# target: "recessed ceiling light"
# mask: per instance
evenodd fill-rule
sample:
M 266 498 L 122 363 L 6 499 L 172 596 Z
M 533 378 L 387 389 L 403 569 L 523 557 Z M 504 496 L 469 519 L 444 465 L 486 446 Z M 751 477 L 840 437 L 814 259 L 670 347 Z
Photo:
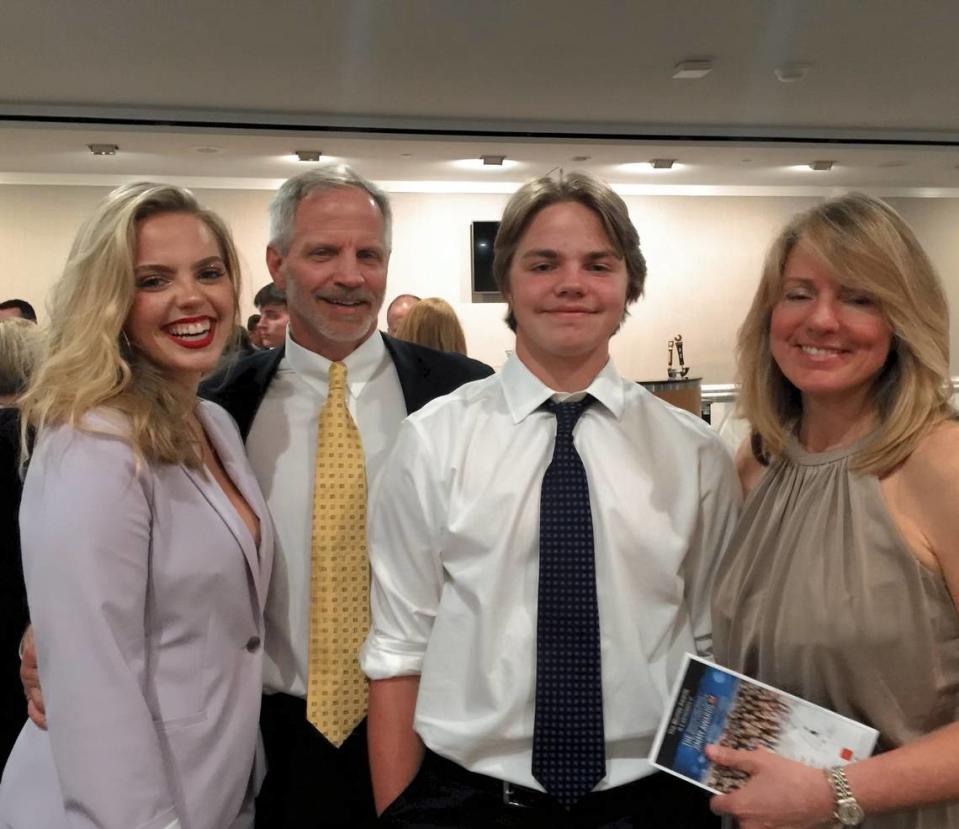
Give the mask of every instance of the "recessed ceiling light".
M 688 60 L 677 63 L 674 67 L 674 72 L 672 76 L 675 79 L 684 79 L 689 80 L 702 78 L 709 74 L 713 68 L 712 60 L 697 59 L 699 60 Z
M 296 150 L 294 153 L 301 162 L 319 162 L 322 156 L 322 152 L 317 150 Z
M 591 156 L 587 155 L 579 155 L 573 156 L 570 160 L 577 163 L 582 163 L 590 160 Z
M 406 152 L 400 154 L 400 157 L 405 158 L 412 158 L 412 153 Z
M 92 154 L 99 156 L 115 156 L 119 148 L 117 144 L 101 143 L 95 143 L 87 145 Z
M 222 152 L 223 148 L 215 146 L 209 145 L 201 146 L 193 148 L 194 152 L 202 154 L 216 154 Z
M 485 154 L 480 156 L 483 165 L 488 166 L 503 166 L 506 156 L 504 155 L 499 155 Z
M 809 164 L 809 169 L 816 171 L 830 171 L 833 167 L 836 161 L 832 160 L 816 160 Z
M 658 158 L 650 160 L 649 163 L 653 169 L 662 170 L 667 170 L 672 169 L 676 162 L 676 159 Z
M 483 157 L 475 158 L 461 159 L 452 161 L 451 164 L 458 168 L 470 170 L 483 170 L 489 173 L 497 172 L 513 168 L 519 166 L 519 162 L 508 158 L 503 157 L 503 161 L 499 164 L 489 164 L 485 162 Z
M 808 72 L 810 65 L 805 63 L 794 63 L 790 64 L 785 64 L 774 69 L 774 74 L 778 81 L 782 83 L 793 83 L 798 82 L 804 79 Z
M 670 171 L 676 171 L 688 166 L 673 159 L 654 159 L 649 161 L 624 163 L 616 165 L 616 169 L 626 173 L 652 175 L 658 175 L 666 173 Z M 671 167 L 657 167 L 653 164 L 657 161 L 672 161 Z

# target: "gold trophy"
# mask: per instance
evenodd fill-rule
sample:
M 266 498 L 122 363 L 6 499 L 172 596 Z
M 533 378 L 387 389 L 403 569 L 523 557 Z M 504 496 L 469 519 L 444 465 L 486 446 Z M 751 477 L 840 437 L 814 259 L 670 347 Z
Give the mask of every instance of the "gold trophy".
M 667 370 L 668 379 L 659 379 L 652 381 L 641 381 L 641 385 L 661 399 L 698 416 L 702 416 L 701 378 L 689 377 L 690 367 L 685 364 L 684 353 L 684 344 L 682 336 L 678 334 L 667 341 L 667 353 L 668 357 Z
M 669 378 L 674 380 L 687 378 L 690 368 L 686 366 L 684 360 L 682 335 L 677 334 L 673 339 L 668 340 L 668 357 L 667 374 Z M 677 360 L 677 367 L 674 368 L 674 347 Z

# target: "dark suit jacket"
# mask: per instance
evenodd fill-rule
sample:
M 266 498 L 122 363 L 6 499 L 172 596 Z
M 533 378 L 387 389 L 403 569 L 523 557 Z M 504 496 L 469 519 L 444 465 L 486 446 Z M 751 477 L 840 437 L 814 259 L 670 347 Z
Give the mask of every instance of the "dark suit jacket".
M 18 516 L 22 486 L 18 471 L 20 442 L 18 411 L 13 408 L 0 409 L 0 770 L 4 766 L 8 755 L 26 719 L 26 705 L 19 677 L 18 645 L 29 619 L 21 560 Z
M 492 369 L 483 363 L 458 354 L 440 352 L 381 334 L 388 352 L 396 368 L 408 414 L 417 410 L 433 399 L 451 392 L 465 383 L 486 377 L 493 373 Z M 234 417 L 245 441 L 260 404 L 283 356 L 284 349 L 279 347 L 241 358 L 206 380 L 200 386 L 200 395 L 222 406 Z

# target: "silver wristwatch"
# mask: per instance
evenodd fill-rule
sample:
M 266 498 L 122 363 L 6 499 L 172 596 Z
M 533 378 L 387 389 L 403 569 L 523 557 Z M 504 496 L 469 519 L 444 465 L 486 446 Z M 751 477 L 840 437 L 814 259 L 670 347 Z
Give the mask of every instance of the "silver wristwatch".
M 864 811 L 856 800 L 852 793 L 843 766 L 836 766 L 825 770 L 825 772 L 833 791 L 835 805 L 833 819 L 838 827 L 855 827 L 860 826 L 865 817 Z

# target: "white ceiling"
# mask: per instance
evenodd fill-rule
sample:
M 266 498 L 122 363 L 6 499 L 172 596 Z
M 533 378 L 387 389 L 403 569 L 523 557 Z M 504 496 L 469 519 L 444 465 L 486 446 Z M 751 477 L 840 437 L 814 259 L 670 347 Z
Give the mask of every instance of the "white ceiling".
M 849 188 L 955 195 L 959 186 L 959 4 L 953 0 L 698 0 L 592 0 L 273 0 L 5 0 L 0 7 L 0 182 L 108 183 L 146 175 L 224 186 L 270 187 L 304 167 L 288 157 L 293 149 L 318 149 L 397 189 L 425 182 L 457 182 L 466 189 L 511 189 L 515 183 L 557 167 L 586 168 L 625 187 L 680 191 Z M 701 81 L 672 80 L 673 64 L 689 58 L 712 58 L 715 70 Z M 465 169 L 453 163 L 483 153 L 502 153 L 519 163 L 509 169 Z M 620 164 L 675 157 L 685 166 L 666 172 L 624 170 Z M 806 79 L 787 85 L 774 78 L 777 65 L 808 64 Z M 91 142 L 118 143 L 116 157 L 93 158 L 84 147 Z M 794 168 L 817 158 L 838 162 L 829 174 Z

